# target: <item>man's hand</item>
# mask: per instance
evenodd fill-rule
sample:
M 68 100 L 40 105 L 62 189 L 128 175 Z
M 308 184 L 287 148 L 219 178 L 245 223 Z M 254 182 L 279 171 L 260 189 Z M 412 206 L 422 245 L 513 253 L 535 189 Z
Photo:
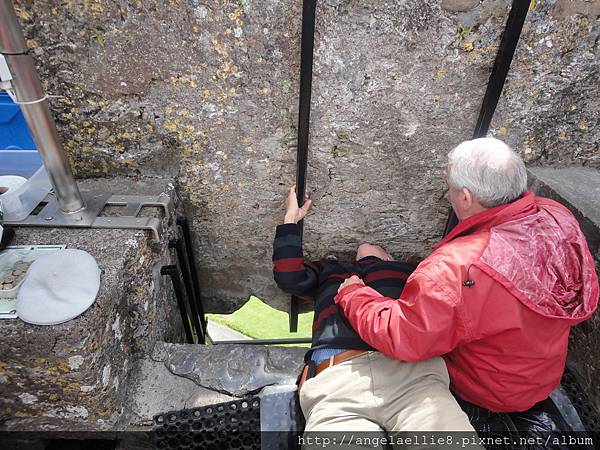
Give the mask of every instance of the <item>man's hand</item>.
M 297 223 L 305 217 L 310 209 L 312 205 L 312 199 L 311 201 L 306 193 L 305 196 L 305 201 L 301 209 L 298 204 L 295 186 L 292 186 L 289 191 L 285 202 L 286 210 L 284 220 L 284 224 L 293 223 Z
M 348 286 L 355 284 L 362 285 L 360 286 L 365 286 L 365 284 L 361 278 L 355 275 L 352 275 L 352 276 L 344 280 L 344 281 L 339 287 L 337 292 L 339 293 L 341 290 Z

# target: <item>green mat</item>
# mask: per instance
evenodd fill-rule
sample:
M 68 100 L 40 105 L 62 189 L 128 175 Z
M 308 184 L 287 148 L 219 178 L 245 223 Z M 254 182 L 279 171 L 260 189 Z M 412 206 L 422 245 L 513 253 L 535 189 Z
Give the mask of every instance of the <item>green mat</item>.
M 231 314 L 207 314 L 207 319 L 230 328 L 254 339 L 297 338 L 310 337 L 314 312 L 300 314 L 298 320 L 298 333 L 289 333 L 289 317 L 287 313 L 277 310 L 262 302 L 259 298 L 252 296 L 244 306 Z M 303 346 L 310 347 L 310 344 L 298 344 L 298 346 Z

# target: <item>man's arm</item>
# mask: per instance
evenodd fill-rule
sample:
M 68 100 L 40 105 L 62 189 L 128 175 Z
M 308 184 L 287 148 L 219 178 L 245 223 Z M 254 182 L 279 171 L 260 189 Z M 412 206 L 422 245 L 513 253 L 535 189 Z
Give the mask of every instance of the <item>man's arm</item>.
M 418 361 L 447 353 L 455 348 L 459 343 L 471 340 L 469 331 L 465 326 L 462 307 L 455 294 L 444 288 L 440 282 L 436 282 L 427 275 L 416 271 L 409 279 L 399 299 L 386 298 L 370 287 L 364 285 L 358 277 L 349 278 L 340 288 L 334 300 L 342 310 L 352 326 L 366 343 L 392 358 L 407 361 Z
M 305 217 L 311 206 L 311 201 L 307 198 L 302 208 L 298 206 L 295 189 L 293 186 L 289 191 L 286 200 L 286 211 L 283 224 L 277 227 L 273 248 L 273 275 L 278 287 L 291 294 L 305 297 L 313 295 L 318 283 L 318 268 L 313 264 L 304 260 L 300 230 L 297 223 Z
M 300 232 L 297 224 L 293 223 L 291 224 L 284 224 L 277 227 L 276 234 L 273 246 L 273 273 L 275 281 L 279 288 L 291 294 L 299 296 L 312 296 L 318 284 L 318 268 L 310 262 L 304 260 Z

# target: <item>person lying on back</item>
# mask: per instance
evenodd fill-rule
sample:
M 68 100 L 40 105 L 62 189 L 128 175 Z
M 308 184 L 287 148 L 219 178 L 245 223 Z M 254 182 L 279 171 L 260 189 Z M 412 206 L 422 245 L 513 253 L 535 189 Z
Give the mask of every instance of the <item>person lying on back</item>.
M 475 432 L 449 390 L 449 378 L 443 359 L 438 357 L 417 363 L 405 362 L 394 360 L 375 350 L 361 338 L 342 315 L 333 300 L 342 281 L 353 275 L 360 276 L 366 284 L 384 296 L 400 296 L 406 281 L 413 269 L 409 264 L 394 261 L 382 247 L 370 244 L 359 245 L 355 261 L 308 261 L 304 259 L 301 234 L 297 224 L 307 213 L 312 205 L 309 198 L 301 209 L 297 203 L 295 189 L 291 188 L 287 197 L 284 224 L 277 226 L 273 254 L 274 278 L 278 286 L 289 294 L 315 300 L 312 345 L 305 358 L 306 363 L 299 381 L 299 401 L 306 420 L 306 431 L 367 431 L 379 433 L 401 431 L 460 431 Z

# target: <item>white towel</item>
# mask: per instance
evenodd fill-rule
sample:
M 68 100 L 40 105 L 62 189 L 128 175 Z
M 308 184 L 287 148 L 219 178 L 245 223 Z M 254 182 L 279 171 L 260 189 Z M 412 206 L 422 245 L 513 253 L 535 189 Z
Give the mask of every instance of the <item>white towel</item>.
M 94 302 L 100 286 L 100 270 L 93 256 L 83 250 L 66 249 L 54 253 L 42 256 L 32 263 L 22 284 L 17 295 L 17 315 L 25 322 L 40 325 L 47 325 L 58 324 L 72 319 L 78 316 L 88 309 Z

